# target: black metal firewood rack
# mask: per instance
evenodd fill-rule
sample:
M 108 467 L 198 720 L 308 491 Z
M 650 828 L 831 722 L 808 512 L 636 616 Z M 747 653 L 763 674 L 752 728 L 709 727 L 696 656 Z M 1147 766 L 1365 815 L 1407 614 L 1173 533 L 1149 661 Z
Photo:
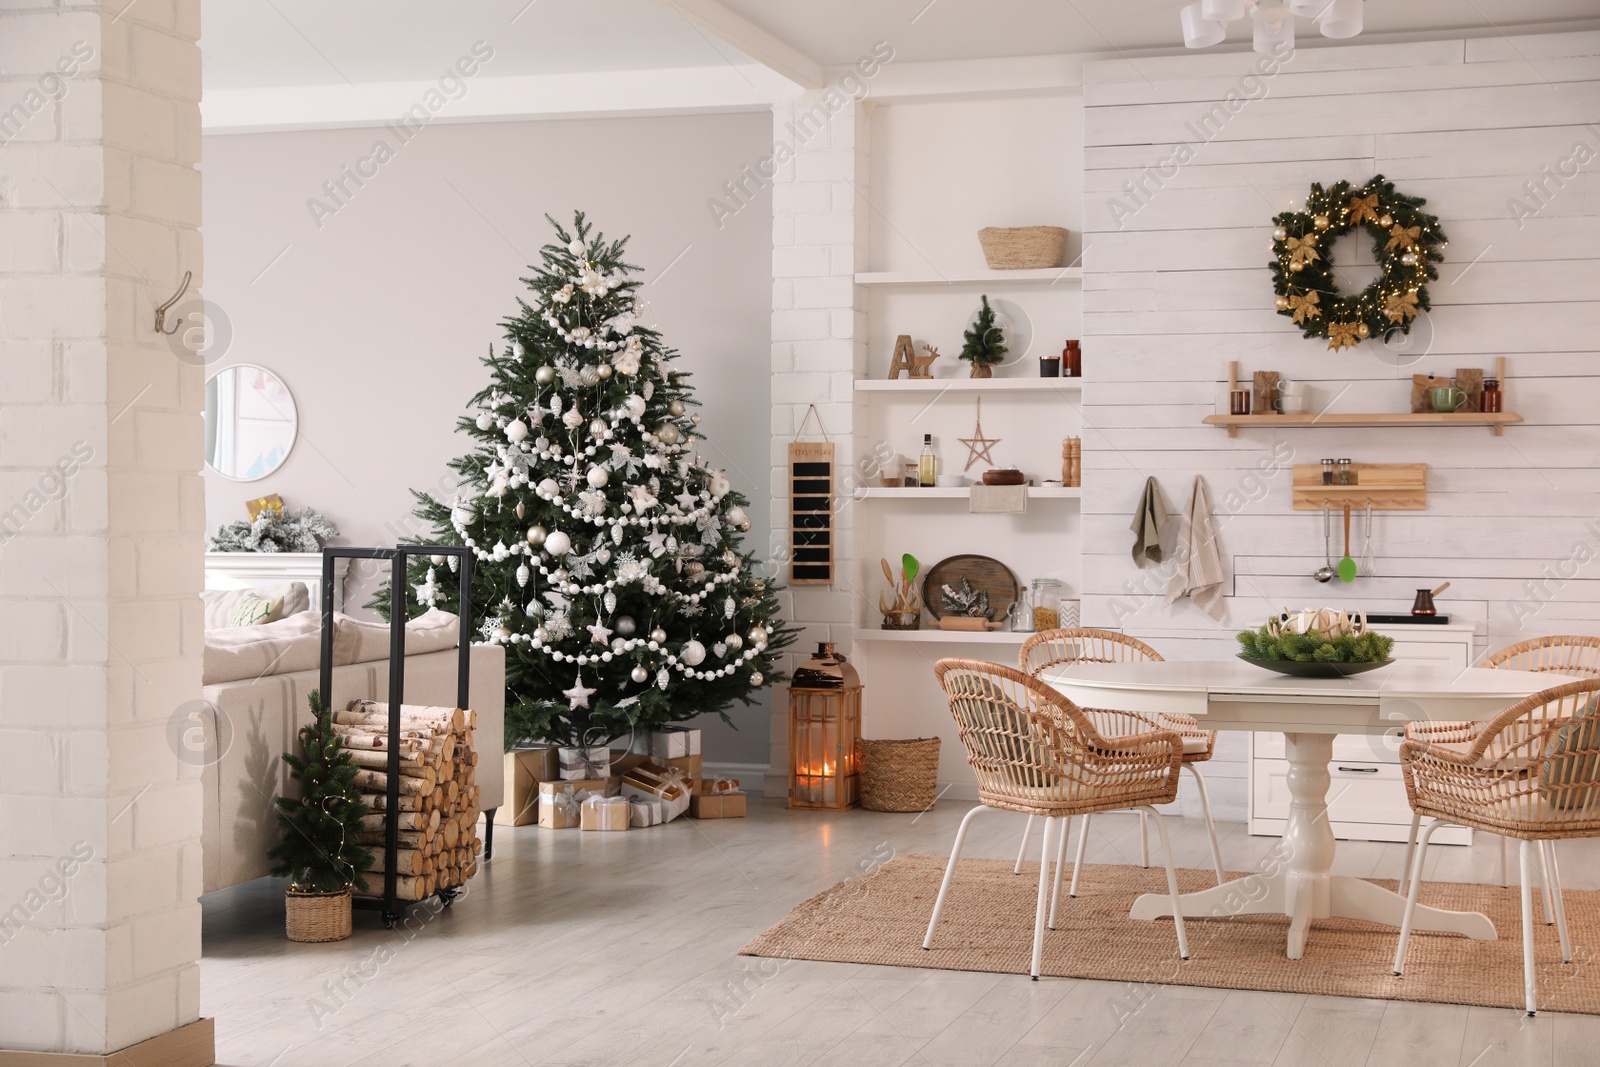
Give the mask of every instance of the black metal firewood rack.
M 335 558 L 388 560 L 390 564 L 390 650 L 388 690 L 387 793 L 386 797 L 383 888 L 382 896 L 356 896 L 354 907 L 381 910 L 385 928 L 392 928 L 402 915 L 404 908 L 421 901 L 400 901 L 397 894 L 400 793 L 401 709 L 404 699 L 405 629 L 407 618 L 407 558 L 418 555 L 455 557 L 459 559 L 457 708 L 469 708 L 470 655 L 472 626 L 470 586 L 473 559 L 470 548 L 439 545 L 407 545 L 394 548 L 323 547 L 321 580 L 320 691 L 324 701 L 332 707 L 334 564 Z M 461 886 L 440 887 L 436 892 L 443 906 L 451 906 Z

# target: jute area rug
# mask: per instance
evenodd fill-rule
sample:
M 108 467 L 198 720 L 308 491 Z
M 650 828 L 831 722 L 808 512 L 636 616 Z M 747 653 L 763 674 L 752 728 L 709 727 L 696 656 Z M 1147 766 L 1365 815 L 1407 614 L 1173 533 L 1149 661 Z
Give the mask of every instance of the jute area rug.
M 1056 929 L 1045 933 L 1041 974 L 1049 976 L 1517 1008 L 1523 1004 L 1519 889 L 1474 884 L 1424 882 L 1419 902 L 1452 910 L 1481 911 L 1493 920 L 1500 939 L 1477 942 L 1454 934 L 1413 934 L 1403 978 L 1391 974 L 1399 931 L 1375 924 L 1344 919 L 1314 921 L 1304 958 L 1293 962 L 1284 957 L 1287 918 L 1244 915 L 1186 922 L 1192 959 L 1179 961 L 1172 921 L 1134 921 L 1126 914 L 1138 893 L 1166 893 L 1164 869 L 1086 864 L 1078 897 L 1062 896 Z M 1038 876 L 1037 863 L 1014 876 L 1010 860 L 962 859 L 930 951 L 920 948 L 947 857 L 912 854 L 896 859 L 865 875 L 843 881 L 800 905 L 741 949 L 743 955 L 866 964 L 1028 974 Z M 1567 890 L 1565 896 L 1575 963 L 1562 964 L 1555 928 L 1544 924 L 1541 905 L 1535 900 L 1535 937 L 1540 1009 L 1600 1014 L 1600 974 L 1590 965 L 1600 944 L 1600 892 Z M 1180 889 L 1187 892 L 1216 884 L 1212 872 L 1178 870 Z M 1394 890 L 1393 879 L 1373 882 Z

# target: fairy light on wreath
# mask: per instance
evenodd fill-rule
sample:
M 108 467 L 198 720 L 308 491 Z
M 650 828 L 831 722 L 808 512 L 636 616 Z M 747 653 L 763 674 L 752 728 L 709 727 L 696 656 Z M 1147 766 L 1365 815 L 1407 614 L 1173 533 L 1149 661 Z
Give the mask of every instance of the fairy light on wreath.
M 1330 351 L 1355 346 L 1371 336 L 1383 337 L 1395 329 L 1408 334 L 1412 320 L 1430 305 L 1425 283 L 1438 277 L 1435 265 L 1443 260 L 1441 249 L 1448 243 L 1436 217 L 1419 210 L 1426 200 L 1396 193 L 1393 184 L 1378 175 L 1359 187 L 1342 180 L 1326 190 L 1318 183 L 1311 186 L 1304 210 L 1281 213 L 1274 217 L 1272 270 L 1275 284 L 1277 310 L 1301 327 L 1305 336 L 1327 339 Z M 1339 293 L 1327 250 L 1338 237 L 1363 227 L 1373 238 L 1380 276 L 1358 294 L 1346 295 Z

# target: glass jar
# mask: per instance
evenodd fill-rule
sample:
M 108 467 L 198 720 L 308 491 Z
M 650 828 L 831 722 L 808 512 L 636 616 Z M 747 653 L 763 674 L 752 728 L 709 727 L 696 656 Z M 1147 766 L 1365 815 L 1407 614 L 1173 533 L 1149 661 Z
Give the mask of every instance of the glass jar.
M 1483 382 L 1480 405 L 1483 413 L 1498 413 L 1502 411 L 1502 395 L 1498 379 L 1492 378 L 1486 378 Z
M 1028 587 L 1022 587 L 1016 599 L 1008 610 L 1008 615 L 1011 631 L 1021 633 L 1030 633 L 1034 631 L 1032 606 Z
M 1040 632 L 1060 628 L 1061 582 L 1053 578 L 1035 578 L 1032 583 L 1031 594 L 1031 629 Z

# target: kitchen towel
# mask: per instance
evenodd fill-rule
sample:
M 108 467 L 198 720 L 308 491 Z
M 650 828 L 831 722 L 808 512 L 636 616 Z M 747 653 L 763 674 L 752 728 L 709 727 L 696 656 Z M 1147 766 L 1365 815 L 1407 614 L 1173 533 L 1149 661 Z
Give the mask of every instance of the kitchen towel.
M 1177 570 L 1168 586 L 1166 604 L 1170 606 L 1186 595 L 1216 621 L 1223 621 L 1226 615 L 1223 594 L 1224 573 L 1207 488 L 1202 476 L 1196 476 L 1183 530 L 1177 550 Z
M 1141 569 L 1148 562 L 1159 563 L 1162 559 L 1162 551 L 1160 543 L 1160 530 L 1169 521 L 1157 480 L 1152 475 L 1146 481 L 1138 507 L 1130 526 L 1134 536 L 1132 551 L 1133 560 Z
M 976 484 L 971 486 L 969 500 L 969 513 L 1025 513 L 1027 509 L 1027 497 L 1028 487 L 1024 485 L 994 486 Z

